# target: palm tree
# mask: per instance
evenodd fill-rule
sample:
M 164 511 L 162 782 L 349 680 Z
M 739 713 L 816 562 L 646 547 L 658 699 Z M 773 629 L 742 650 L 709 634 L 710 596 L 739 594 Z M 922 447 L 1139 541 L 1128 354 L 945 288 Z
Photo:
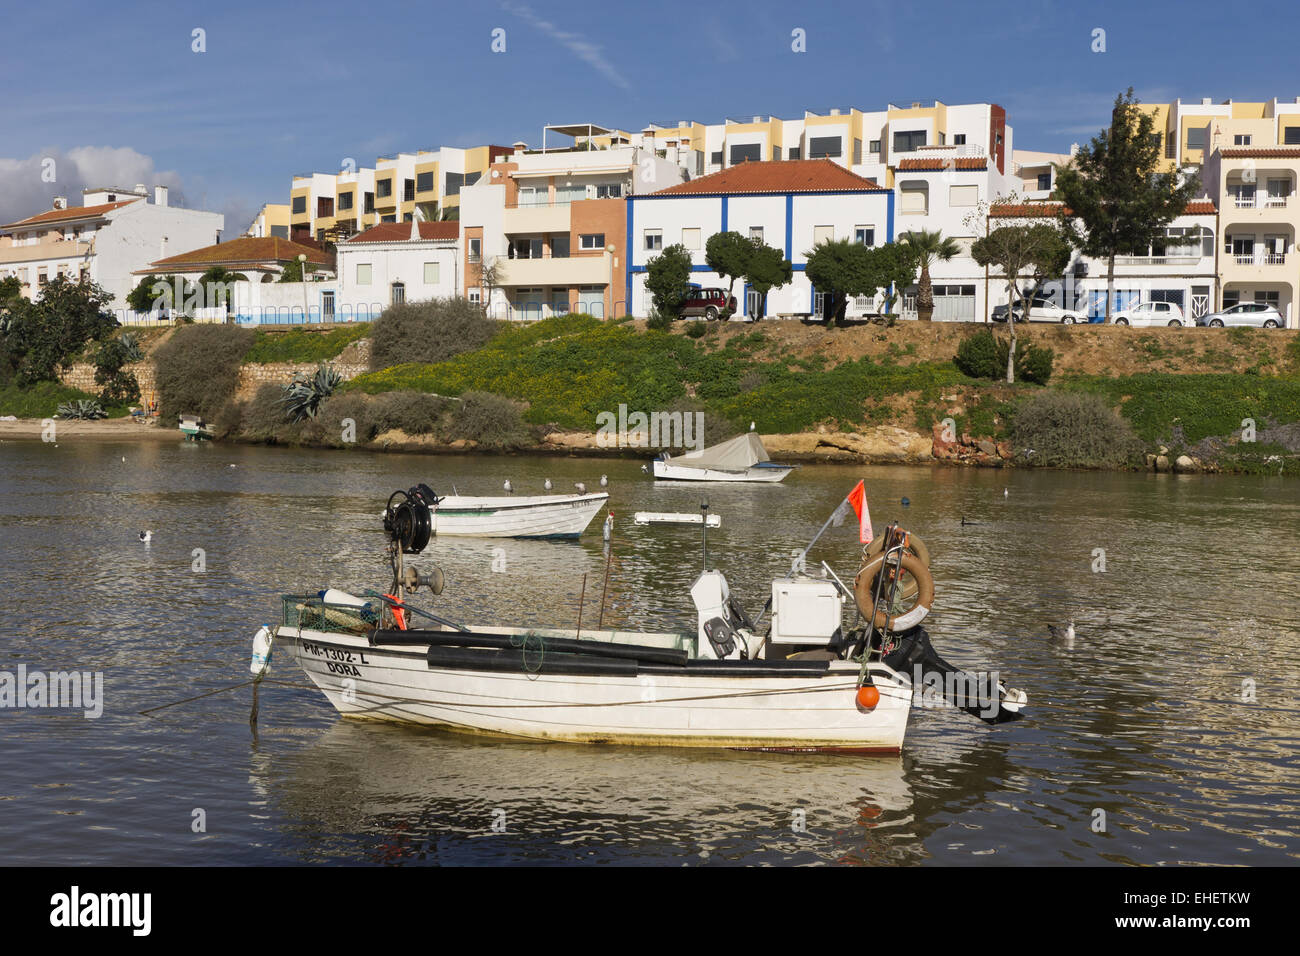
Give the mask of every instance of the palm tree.
M 929 271 L 932 264 L 938 261 L 949 261 L 958 255 L 962 248 L 952 237 L 943 237 L 940 231 L 919 230 L 906 232 L 900 238 L 915 251 L 920 265 L 917 300 L 918 319 L 922 321 L 931 321 L 933 312 L 933 288 Z

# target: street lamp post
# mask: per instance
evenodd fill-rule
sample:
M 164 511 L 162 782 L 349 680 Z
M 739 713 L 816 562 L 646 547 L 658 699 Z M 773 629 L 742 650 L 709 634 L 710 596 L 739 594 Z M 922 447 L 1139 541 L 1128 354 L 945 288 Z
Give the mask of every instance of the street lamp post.
M 307 324 L 309 320 L 308 309 L 308 301 L 306 285 L 306 257 L 305 253 L 300 253 L 297 257 L 300 267 L 300 281 L 302 282 L 304 306 L 304 324 Z

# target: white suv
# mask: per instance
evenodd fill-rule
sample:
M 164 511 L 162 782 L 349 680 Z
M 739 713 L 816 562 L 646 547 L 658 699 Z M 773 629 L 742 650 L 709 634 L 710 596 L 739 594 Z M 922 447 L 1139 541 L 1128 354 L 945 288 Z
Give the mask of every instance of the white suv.
M 1184 317 L 1181 307 L 1176 304 L 1165 302 L 1146 302 L 1133 307 L 1121 310 L 1112 315 L 1112 323 L 1118 325 L 1143 326 L 1168 326 L 1181 327 L 1193 324 Z

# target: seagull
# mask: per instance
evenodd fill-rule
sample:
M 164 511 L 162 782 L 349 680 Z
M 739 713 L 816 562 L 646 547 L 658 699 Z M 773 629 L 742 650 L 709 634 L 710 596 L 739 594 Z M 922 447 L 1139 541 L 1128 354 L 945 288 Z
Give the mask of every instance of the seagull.
M 145 531 L 140 531 L 138 535 L 139 541 L 145 544 L 149 544 L 152 537 L 152 530 Z
M 608 480 L 606 475 L 602 474 L 600 478 L 599 485 L 603 488 L 608 486 Z
M 544 482 L 544 490 L 551 491 L 553 487 L 552 481 L 548 477 Z
M 1072 618 L 1064 629 L 1053 625 L 1048 625 L 1049 634 L 1053 640 L 1062 641 L 1069 647 L 1073 646 L 1075 635 L 1074 622 Z
M 504 483 L 503 487 L 506 493 L 509 494 L 513 493 L 513 487 L 511 482 L 507 479 Z
M 610 540 L 612 532 L 613 520 L 613 515 L 611 510 L 608 514 L 603 527 L 603 540 L 607 542 Z
M 126 457 L 122 455 L 121 460 L 124 464 L 126 461 Z
M 229 463 L 229 468 L 233 469 L 237 467 L 236 464 L 232 463 L 230 465 Z
M 1009 497 L 1009 489 L 1004 487 L 1004 498 Z
M 641 470 L 644 474 L 649 472 L 648 466 L 646 464 L 642 464 L 641 466 Z
M 586 494 L 586 488 L 585 484 L 581 482 L 578 482 L 573 485 L 577 489 L 577 493 L 581 495 Z
M 750 426 L 750 431 L 754 431 L 756 427 L 756 425 L 755 421 L 751 421 Z

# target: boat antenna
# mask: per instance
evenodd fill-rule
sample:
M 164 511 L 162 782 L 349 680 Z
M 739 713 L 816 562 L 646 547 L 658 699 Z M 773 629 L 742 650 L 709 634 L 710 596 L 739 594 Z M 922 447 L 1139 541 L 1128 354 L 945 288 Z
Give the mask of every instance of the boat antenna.
M 702 499 L 700 507 L 702 518 L 702 530 L 703 570 L 708 571 L 707 560 L 707 535 L 709 502 L 707 496 Z
M 789 574 L 793 575 L 804 565 L 808 553 L 822 535 L 836 520 L 848 501 L 841 503 L 823 525 L 817 533 L 803 550 L 795 554 Z

